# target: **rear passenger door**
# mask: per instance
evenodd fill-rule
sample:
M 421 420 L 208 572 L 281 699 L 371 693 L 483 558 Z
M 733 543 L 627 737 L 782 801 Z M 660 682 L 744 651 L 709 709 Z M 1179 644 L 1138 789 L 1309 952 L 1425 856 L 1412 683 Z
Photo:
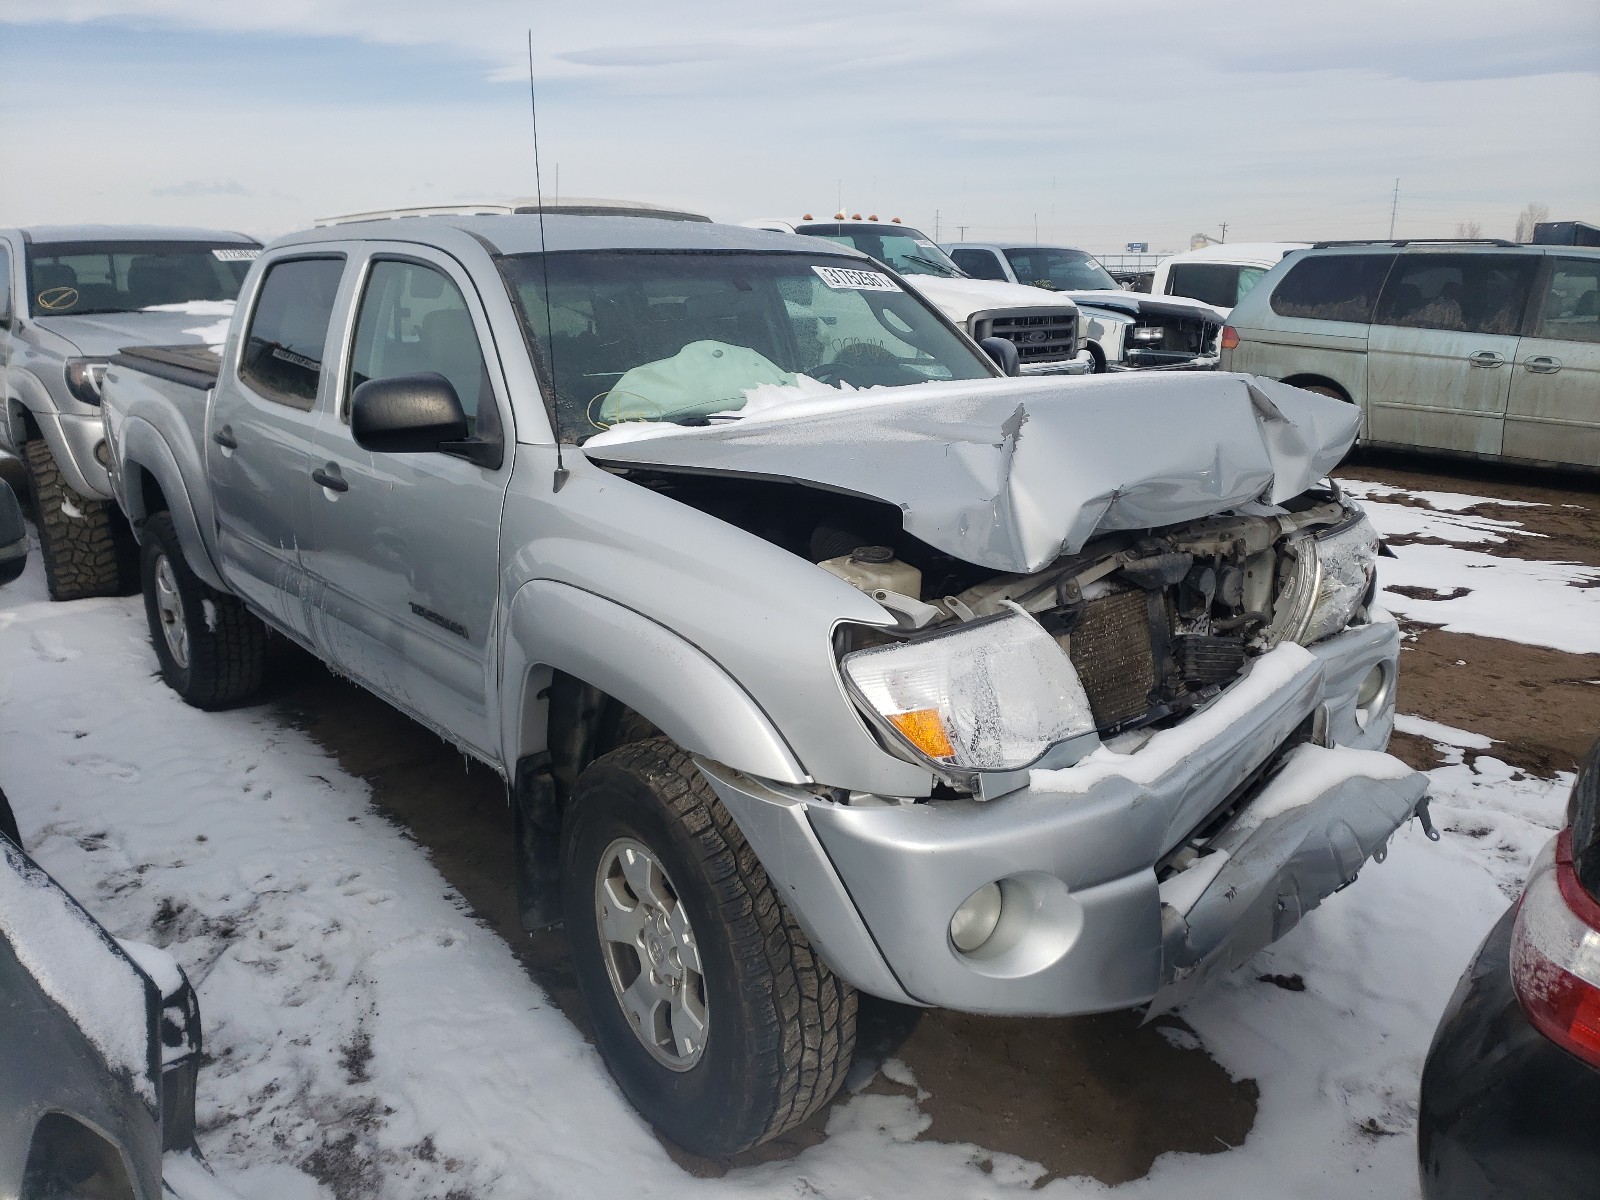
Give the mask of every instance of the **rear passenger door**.
M 1527 336 L 1521 339 L 1511 377 L 1503 453 L 1509 457 L 1600 468 L 1600 255 L 1589 257 L 1549 257 Z
M 310 464 L 323 482 L 311 497 L 310 536 L 304 554 L 310 579 L 315 640 L 325 659 L 417 718 L 495 762 L 497 719 L 489 707 L 497 686 L 497 620 L 500 517 L 511 468 L 509 407 L 487 318 L 468 275 L 449 256 L 421 247 L 407 247 L 404 256 L 376 249 L 362 271 L 337 397 L 317 426 Z M 363 381 L 434 371 L 450 379 L 477 435 L 500 433 L 508 449 L 500 468 L 485 467 L 442 452 L 390 453 L 369 451 L 355 444 L 350 427 L 351 395 Z
M 1424 251 L 1401 254 L 1380 297 L 1369 337 L 1367 389 L 1372 440 L 1402 445 L 1492 455 L 1502 452 L 1505 417 L 1521 327 L 1538 261 L 1537 256 L 1524 254 L 1442 253 Z
M 268 265 L 255 292 L 238 362 L 220 381 L 207 415 L 205 457 L 224 573 L 231 588 L 276 625 L 301 641 L 308 640 L 301 555 L 312 483 L 308 455 L 320 397 L 332 397 L 333 381 L 323 362 L 338 350 L 329 330 L 346 264 L 345 255 L 318 254 L 281 257 Z

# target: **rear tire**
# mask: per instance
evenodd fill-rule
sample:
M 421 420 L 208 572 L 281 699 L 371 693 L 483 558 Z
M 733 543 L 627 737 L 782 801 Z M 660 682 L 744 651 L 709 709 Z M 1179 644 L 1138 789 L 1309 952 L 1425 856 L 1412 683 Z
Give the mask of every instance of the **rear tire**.
M 171 515 L 163 510 L 147 518 L 141 556 L 142 587 L 152 640 L 164 681 L 191 706 L 206 710 L 224 708 L 244 701 L 259 689 L 265 672 L 266 627 L 235 597 L 217 591 L 196 576 L 185 559 Z
M 568 810 L 563 847 L 563 904 L 578 982 L 593 1021 L 597 1048 L 628 1099 L 665 1137 L 695 1153 L 720 1156 L 747 1149 L 803 1122 L 827 1103 L 843 1082 L 854 1052 L 857 994 L 816 957 L 731 817 L 687 754 L 663 736 L 622 746 L 592 763 L 580 776 Z M 655 882 L 636 892 L 629 862 Z M 632 1010 L 637 1018 L 624 1009 L 623 993 L 634 995 Z M 621 937 L 623 927 L 645 932 Z
M 122 594 L 127 550 L 119 545 L 119 535 L 132 542 L 109 502 L 84 498 L 67 485 L 47 443 L 39 438 L 26 443 L 25 456 L 33 488 L 41 552 L 49 594 L 56 601 Z

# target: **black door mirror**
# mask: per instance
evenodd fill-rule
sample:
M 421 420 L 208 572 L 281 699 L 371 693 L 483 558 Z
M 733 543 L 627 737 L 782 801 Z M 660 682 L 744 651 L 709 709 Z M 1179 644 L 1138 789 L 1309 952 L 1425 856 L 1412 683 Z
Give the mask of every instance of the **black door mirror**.
M 464 441 L 468 436 L 468 421 L 455 389 L 445 376 L 434 371 L 368 381 L 355 388 L 351 404 L 351 430 L 357 444 L 369 450 L 394 453 L 439 451 L 442 443 Z
M 1014 343 L 1004 338 L 991 336 L 980 340 L 979 345 L 1007 376 L 1016 376 L 1020 374 L 1020 356 Z
M 0 480 L 0 585 L 11 582 L 20 576 L 26 565 L 28 548 L 27 535 L 20 504 L 16 495 L 7 482 Z

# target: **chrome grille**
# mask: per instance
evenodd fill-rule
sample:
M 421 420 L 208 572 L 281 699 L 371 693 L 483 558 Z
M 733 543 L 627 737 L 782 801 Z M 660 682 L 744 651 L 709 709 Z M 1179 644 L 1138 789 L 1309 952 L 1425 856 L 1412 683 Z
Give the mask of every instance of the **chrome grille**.
M 1077 353 L 1077 318 L 1074 310 L 1027 309 L 1010 312 L 988 312 L 974 318 L 972 334 L 975 340 L 991 337 L 1000 337 L 1010 341 L 1016 346 L 1021 364 L 1062 361 L 1070 359 Z

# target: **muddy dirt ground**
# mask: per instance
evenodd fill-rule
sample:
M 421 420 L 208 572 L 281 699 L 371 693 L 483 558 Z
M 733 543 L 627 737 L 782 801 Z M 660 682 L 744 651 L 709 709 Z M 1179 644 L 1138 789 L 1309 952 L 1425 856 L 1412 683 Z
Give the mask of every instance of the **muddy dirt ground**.
M 1251 1080 L 1233 1080 L 1203 1052 L 1128 1013 L 1067 1020 L 998 1020 L 941 1012 L 916 1014 L 876 1003 L 864 1007 L 861 1037 L 862 1072 L 892 1055 L 904 1061 L 930 1095 L 920 1105 L 933 1118 L 924 1138 L 971 1143 L 1043 1164 L 1051 1175 L 1089 1174 L 1110 1184 L 1137 1177 L 1164 1151 L 1217 1152 L 1239 1144 L 1254 1123 L 1258 1090 Z M 329 675 L 309 657 L 285 653 L 276 671 L 276 700 L 286 720 L 308 731 L 372 786 L 377 806 L 428 850 L 439 870 L 513 948 L 529 973 L 582 1030 L 586 1026 L 559 932 L 527 936 L 518 928 L 510 872 L 510 818 L 501 781 L 358 688 Z M 1600 727 L 1599 658 L 1444 632 L 1408 622 L 1399 693 L 1400 710 L 1495 737 L 1495 753 L 1532 774 L 1571 769 Z M 1600 495 L 1589 481 L 1394 459 L 1358 459 L 1340 470 L 1343 475 L 1409 489 L 1470 493 L 1488 498 L 1482 514 L 1520 522 L 1543 539 L 1514 537 L 1495 554 L 1600 564 Z M 744 1162 L 787 1157 L 820 1138 L 825 1112 L 790 1136 L 732 1162 L 702 1160 L 672 1151 L 686 1169 L 709 1176 Z M 1430 743 L 1401 735 L 1395 751 L 1420 768 L 1439 762 Z M 1495 500 L 1533 500 L 1548 508 L 1503 508 Z M 1259 987 L 1292 987 L 1295 981 L 1261 978 Z M 899 1087 L 879 1075 L 869 1087 Z

